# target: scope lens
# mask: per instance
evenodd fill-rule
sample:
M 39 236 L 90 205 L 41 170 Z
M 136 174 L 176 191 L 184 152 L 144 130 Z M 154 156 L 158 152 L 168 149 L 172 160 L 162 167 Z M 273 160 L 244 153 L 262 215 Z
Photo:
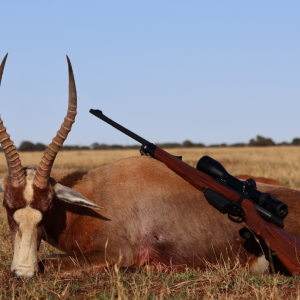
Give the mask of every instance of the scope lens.
M 283 217 L 287 214 L 288 208 L 286 204 L 282 203 L 278 205 L 276 212 L 277 212 L 276 214 L 277 216 L 282 218 Z

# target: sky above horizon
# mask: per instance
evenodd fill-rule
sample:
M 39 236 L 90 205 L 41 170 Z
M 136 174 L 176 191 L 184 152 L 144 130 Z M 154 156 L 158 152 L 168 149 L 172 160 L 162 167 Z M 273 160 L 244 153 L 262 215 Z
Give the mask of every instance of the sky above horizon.
M 190 141 L 197 143 L 211 144 L 247 142 L 258 135 L 271 138 L 276 142 L 290 141 L 296 137 L 300 137 L 300 38 L 300 1 L 162 1 L 30 1 L 2 1 L 0 5 L 1 17 L 0 60 L 9 52 L 0 89 L 0 114 L 8 133 L 17 146 L 24 140 L 49 144 L 59 128 L 66 114 L 68 99 L 68 77 L 66 53 L 72 62 L 76 83 L 78 99 L 78 115 L 65 145 L 90 145 L 95 142 L 100 143 L 130 145 L 136 142 L 89 113 L 90 108 L 102 110 L 105 115 L 153 143 Z

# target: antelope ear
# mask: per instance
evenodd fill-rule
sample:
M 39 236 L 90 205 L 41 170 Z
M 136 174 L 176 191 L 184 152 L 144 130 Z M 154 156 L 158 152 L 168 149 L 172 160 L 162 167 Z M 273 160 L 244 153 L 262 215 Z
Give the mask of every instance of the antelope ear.
M 63 201 L 77 205 L 82 206 L 83 206 L 95 209 L 103 209 L 103 207 L 100 207 L 94 203 L 83 196 L 83 195 L 76 191 L 70 188 L 65 186 L 58 183 L 54 186 L 54 193 L 57 198 Z
M 0 179 L 0 193 L 4 193 L 5 192 L 4 183 L 4 179 Z

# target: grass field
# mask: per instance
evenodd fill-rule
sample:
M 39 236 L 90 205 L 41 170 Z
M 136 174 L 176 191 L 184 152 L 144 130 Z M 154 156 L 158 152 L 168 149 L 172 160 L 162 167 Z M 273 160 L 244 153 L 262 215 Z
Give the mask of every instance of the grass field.
M 145 270 L 133 273 L 122 272 L 116 268 L 108 269 L 105 274 L 99 274 L 91 270 L 82 270 L 81 275 L 73 278 L 61 278 L 59 273 L 47 268 L 44 275 L 29 280 L 13 278 L 9 270 L 13 254 L 10 239 L 10 235 L 6 219 L 6 212 L 1 205 L 0 210 L 0 299 L 142 299 L 281 299 L 300 299 L 300 293 L 299 289 L 300 277 L 285 277 L 281 275 L 254 275 L 249 273 L 247 267 L 240 266 L 238 261 L 233 265 L 222 264 L 218 265 L 207 265 L 207 269 L 203 271 L 187 270 L 183 273 L 165 273 L 161 271 L 152 272 Z M 183 156 L 183 160 L 195 167 L 200 157 L 208 155 L 220 161 L 231 174 L 248 174 L 254 176 L 273 178 L 293 188 L 300 188 L 300 147 L 279 147 L 257 148 L 244 147 L 246 148 L 225 148 L 171 149 L 170 153 Z M 109 151 L 67 151 L 59 153 L 55 162 L 55 168 L 69 168 L 90 169 L 111 163 L 121 158 L 140 155 L 138 150 L 111 150 Z M 20 153 L 23 166 L 31 164 L 38 165 L 43 153 L 39 152 L 32 153 Z M 43 242 L 39 254 L 41 259 L 51 253 L 57 253 L 57 251 Z M 4 155 L 0 153 L 0 178 L 6 176 L 7 172 L 6 161 Z

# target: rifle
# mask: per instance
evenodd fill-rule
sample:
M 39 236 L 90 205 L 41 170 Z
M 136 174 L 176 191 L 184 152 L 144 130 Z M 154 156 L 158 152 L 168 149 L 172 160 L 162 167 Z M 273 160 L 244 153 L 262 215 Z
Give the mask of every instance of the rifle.
M 283 218 L 288 214 L 287 205 L 269 194 L 256 190 L 255 182 L 252 178 L 246 181 L 241 181 L 228 173 L 224 167 L 217 161 L 208 156 L 202 157 L 199 161 L 196 168 L 192 167 L 177 157 L 172 155 L 129 130 L 103 115 L 102 111 L 90 109 L 90 113 L 101 119 L 125 134 L 142 144 L 141 151 L 148 154 L 158 160 L 162 162 L 168 167 L 196 188 L 203 192 L 209 203 L 223 213 L 227 213 L 232 216 L 236 216 L 243 217 L 247 226 L 241 229 L 239 233 L 245 239 L 251 239 L 256 236 L 264 241 L 270 249 L 274 251 L 278 258 L 292 275 L 300 274 L 300 240 L 284 230 Z

